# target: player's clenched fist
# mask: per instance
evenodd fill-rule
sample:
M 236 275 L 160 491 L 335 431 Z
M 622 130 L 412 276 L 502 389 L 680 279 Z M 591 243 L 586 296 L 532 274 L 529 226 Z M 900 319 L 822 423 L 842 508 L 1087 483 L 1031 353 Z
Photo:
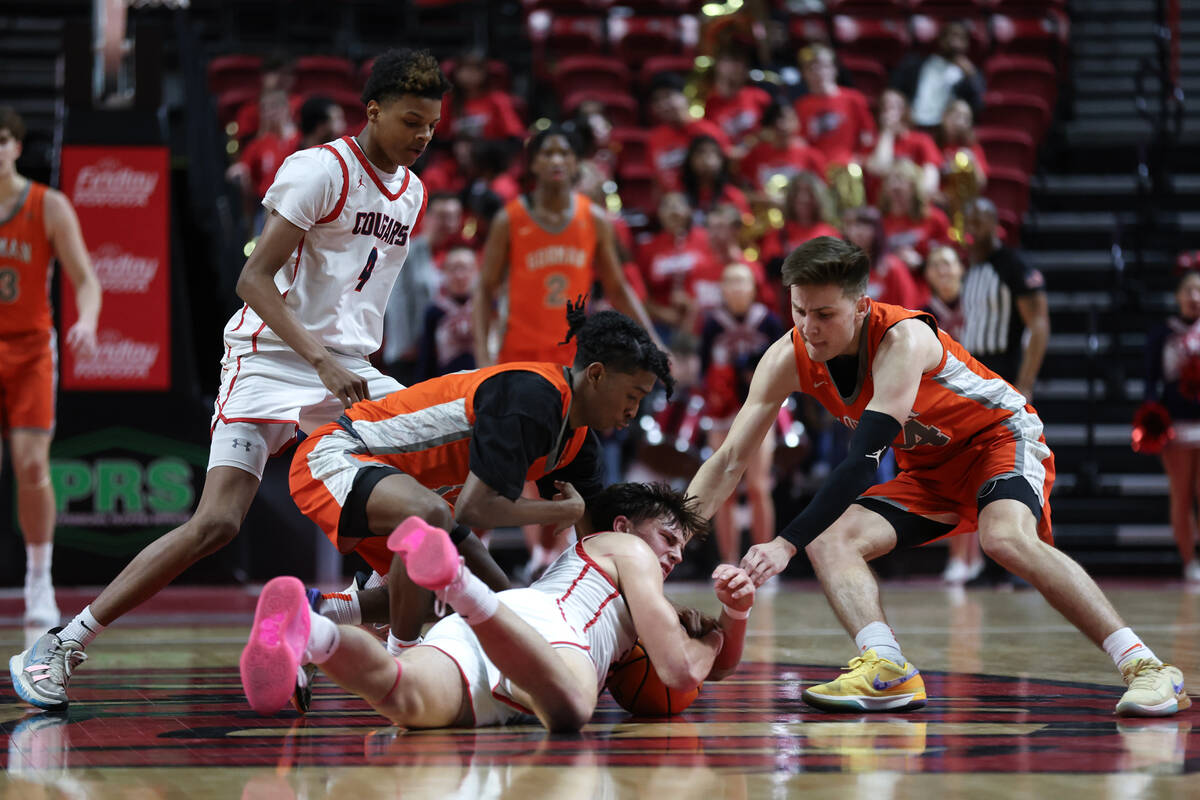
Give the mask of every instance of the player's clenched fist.
M 574 525 L 584 513 L 586 507 L 584 500 L 572 484 L 568 482 L 555 480 L 555 487 L 559 490 L 551 500 L 561 505 L 562 517 L 555 530 L 555 534 Z
M 736 611 L 747 611 L 753 606 L 755 595 L 755 585 L 753 581 L 744 569 L 728 564 L 720 564 L 711 575 L 714 582 L 714 591 L 719 601 L 725 606 Z
M 756 586 L 760 586 L 770 578 L 782 572 L 796 552 L 796 547 L 782 537 L 776 537 L 773 541 L 752 546 L 741 562 L 741 568 L 747 572 Z

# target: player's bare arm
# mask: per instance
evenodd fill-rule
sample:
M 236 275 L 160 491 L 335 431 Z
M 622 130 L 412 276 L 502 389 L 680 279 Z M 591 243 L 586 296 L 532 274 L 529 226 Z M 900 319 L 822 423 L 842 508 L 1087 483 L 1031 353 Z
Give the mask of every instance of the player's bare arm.
M 501 287 L 507 277 L 509 258 L 509 222 L 507 212 L 503 209 L 493 218 L 484 247 L 483 261 L 473 300 L 474 331 L 476 363 L 478 367 L 490 366 L 493 362 L 488 349 L 489 336 L 494 317 L 494 306 Z
M 791 393 L 801 391 L 794 364 L 793 349 L 790 331 L 774 343 L 764 355 L 754 373 L 746 402 L 738 412 L 727 437 L 718 450 L 704 462 L 689 485 L 687 493 L 698 500 L 700 515 L 711 518 L 738 485 L 749 459 L 756 451 L 777 419 L 779 408 Z
M 660 679 L 669 687 L 681 690 L 693 689 L 709 675 L 715 658 L 722 646 L 724 634 L 716 629 L 697 639 L 690 638 L 679 621 L 679 614 L 663 594 L 663 568 L 648 545 L 635 535 L 613 532 L 588 540 L 585 547 L 601 567 L 611 564 L 616 574 L 616 581 L 629 609 L 636 631 Z M 682 546 L 682 534 L 672 530 L 672 535 L 679 536 Z
M 1044 292 L 1039 291 L 1017 298 L 1016 305 L 1022 320 L 1029 332 L 1029 336 L 1025 346 L 1016 379 L 1016 389 L 1026 397 L 1028 403 L 1032 401 L 1034 384 L 1046 352 L 1050 333 L 1050 321 L 1047 298 Z
M 723 634 L 723 643 L 706 680 L 721 680 L 734 672 L 742 657 L 749 612 L 753 605 L 755 597 L 755 585 L 749 575 L 742 568 L 727 564 L 721 564 L 713 571 L 714 592 L 723 609 L 717 622 Z
M 596 248 L 594 258 L 595 269 L 607 295 L 615 308 L 634 319 L 646 330 L 657 347 L 666 350 L 665 345 L 660 341 L 644 305 L 636 295 L 623 275 L 616 248 L 614 232 L 611 223 L 601 208 L 592 205 L 591 211 L 594 221 L 596 233 Z
M 83 238 L 79 222 L 74 210 L 65 196 L 57 190 L 50 189 L 45 193 L 44 208 L 48 238 L 55 253 L 74 289 L 79 318 L 66 335 L 66 343 L 78 353 L 86 355 L 96 351 L 96 332 L 101 303 L 101 286 L 93 268 Z
M 890 415 L 902 426 L 908 419 L 917 395 L 922 374 L 938 366 L 942 357 L 942 346 L 933 330 L 922 320 L 914 318 L 898 322 L 884 336 L 871 367 L 874 389 L 873 395 L 865 410 Z
M 554 482 L 559 491 L 552 500 L 519 497 L 513 502 L 489 486 L 474 473 L 470 472 L 455 504 L 455 518 L 458 523 L 473 528 L 487 528 L 533 524 L 555 525 L 558 531 L 571 526 L 583 515 L 585 507 L 584 500 L 570 483 L 559 481 Z
M 268 216 L 257 245 L 242 270 L 236 286 L 237 293 L 282 340 L 315 368 L 324 385 L 347 407 L 360 400 L 370 398 L 366 379 L 342 367 L 315 336 L 302 326 L 285 304 L 283 297 L 274 282 L 274 276 L 291 257 L 306 233 L 273 210 Z

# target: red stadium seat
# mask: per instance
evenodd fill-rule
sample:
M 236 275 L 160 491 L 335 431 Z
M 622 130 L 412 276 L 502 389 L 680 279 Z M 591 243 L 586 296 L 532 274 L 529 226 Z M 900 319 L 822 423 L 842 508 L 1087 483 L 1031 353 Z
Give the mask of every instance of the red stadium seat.
M 1009 168 L 995 167 L 990 169 L 986 185 L 983 194 L 995 204 L 998 209 L 1011 211 L 1018 219 L 1023 216 L 1028 207 L 1030 182 L 1027 173 Z
M 790 41 L 794 46 L 801 47 L 813 42 L 826 42 L 830 40 L 829 27 L 824 17 L 810 14 L 789 16 L 788 29 Z
M 988 89 L 1001 92 L 1012 91 L 1033 94 L 1045 100 L 1052 109 L 1057 98 L 1058 84 L 1058 72 L 1049 60 L 1027 56 L 997 55 L 988 61 L 985 68 L 985 79 Z
M 636 170 L 650 168 L 649 157 L 649 132 L 642 127 L 615 127 L 611 133 L 611 139 L 617 144 L 617 171 L 621 172 L 630 169 Z
M 243 86 L 229 89 L 217 96 L 216 101 L 218 119 L 222 127 L 235 119 L 240 108 L 247 103 L 257 103 L 260 95 L 260 89 L 257 83 L 251 87 Z M 253 131 L 238 131 L 238 137 L 243 138 L 253 134 Z
M 511 73 L 507 63 L 497 59 L 488 59 L 486 63 L 487 67 L 487 85 L 489 89 L 507 92 L 511 91 Z M 446 59 L 439 64 L 444 74 L 449 78 L 453 72 L 456 65 L 456 59 Z
M 575 112 L 579 105 L 585 101 L 599 101 L 604 107 L 606 115 L 614 127 L 631 127 L 639 124 L 639 114 L 637 101 L 628 93 L 614 92 L 602 92 L 587 90 L 570 92 L 562 101 L 562 111 L 565 116 L 569 116 Z
M 987 0 L 909 0 L 909 9 L 912 13 L 927 15 L 942 20 L 969 20 L 987 13 Z
M 628 93 L 632 87 L 630 71 L 621 60 L 610 56 L 581 55 L 562 58 L 551 70 L 553 81 L 559 97 L 564 97 L 569 93 L 586 90 Z
M 631 169 L 621 174 L 617 179 L 618 193 L 621 198 L 623 206 L 627 209 L 637 209 L 652 215 L 659 199 L 660 187 L 658 177 L 649 167 L 639 170 Z
M 841 65 L 852 75 L 855 87 L 865 95 L 873 103 L 877 100 L 880 94 L 887 86 L 887 73 L 882 64 L 875 60 L 867 57 L 850 54 L 840 56 Z
M 833 18 L 833 37 L 840 55 L 850 54 L 874 58 L 889 68 L 893 66 L 908 52 L 911 42 L 910 36 L 903 22 L 896 20 L 838 15 Z
M 826 10 L 830 13 L 868 16 L 903 17 L 908 15 L 908 9 L 905 0 L 826 0 L 825 4 Z
M 353 67 L 349 61 L 341 57 L 317 55 L 319 56 L 307 56 L 296 59 L 293 68 L 295 79 L 293 91 L 298 94 L 306 95 L 319 93 L 324 94 L 359 89 Z
M 695 60 L 692 56 L 672 55 L 656 55 L 648 58 L 642 63 L 638 77 L 638 84 L 643 90 L 647 89 L 657 75 L 668 72 L 677 74 L 687 80 L 695 70 Z
M 1054 10 L 1024 16 L 1010 16 L 1003 14 L 994 14 L 990 20 L 990 27 L 996 53 L 1028 55 L 1051 59 L 1057 63 L 1065 51 L 1069 35 L 1069 21 L 1064 13 Z
M 671 53 L 687 56 L 694 54 L 699 34 L 699 25 L 694 17 L 683 15 L 676 17 L 612 17 L 609 22 L 609 34 L 614 53 L 627 64 L 641 64 L 650 57 Z
M 1035 164 L 1036 148 L 1032 136 L 1026 131 L 997 127 L 979 126 L 975 128 L 976 139 L 983 148 L 989 167 L 999 167 L 1020 171 L 1031 175 Z
M 979 120 L 979 124 L 1031 132 L 1036 142 L 1040 140 L 1050 120 L 1051 110 L 1049 104 L 1043 99 L 1035 95 L 1013 92 L 998 92 L 988 91 L 984 98 L 984 107 Z
M 258 88 L 262 63 L 262 57 L 251 55 L 237 54 L 218 57 L 210 61 L 207 68 L 207 80 L 209 91 L 214 95 L 220 95 L 229 90 L 248 87 Z
M 527 22 L 529 38 L 534 47 L 534 64 L 543 64 L 566 56 L 584 54 L 602 54 L 606 48 L 604 18 L 596 16 L 574 16 L 552 15 L 544 11 L 535 11 L 529 15 Z

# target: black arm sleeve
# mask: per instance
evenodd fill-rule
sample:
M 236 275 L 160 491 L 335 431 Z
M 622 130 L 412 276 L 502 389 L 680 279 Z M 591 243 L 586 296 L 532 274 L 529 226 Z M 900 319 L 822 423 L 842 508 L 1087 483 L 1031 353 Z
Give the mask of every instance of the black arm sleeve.
M 535 373 L 517 370 L 499 372 L 484 381 L 476 391 L 474 403 L 475 419 L 470 446 L 470 470 L 487 486 L 508 499 L 515 502 L 521 493 L 529 467 L 539 457 L 547 455 L 557 436 L 562 422 L 562 400 L 558 390 L 546 379 Z
M 881 457 L 902 429 L 900 423 L 888 414 L 865 410 L 851 439 L 847 456 L 831 473 L 825 483 L 805 509 L 780 532 L 781 536 L 793 544 L 797 549 L 801 549 L 832 525 L 857 497 L 873 484 Z

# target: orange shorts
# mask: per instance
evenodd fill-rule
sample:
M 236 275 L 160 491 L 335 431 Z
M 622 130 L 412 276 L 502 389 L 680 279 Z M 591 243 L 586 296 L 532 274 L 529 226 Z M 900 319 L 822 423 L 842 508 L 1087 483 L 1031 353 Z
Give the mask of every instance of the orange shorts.
M 57 352 L 55 332 L 50 330 L 0 337 L 0 431 L 6 434 L 13 429 L 25 429 L 52 432 L 55 424 L 55 409 Z
M 1037 525 L 1038 537 L 1049 544 L 1053 543 L 1049 498 L 1055 475 L 1054 457 L 1042 437 L 1037 440 L 997 436 L 970 446 L 936 467 L 907 469 L 891 480 L 868 489 L 860 498 L 874 498 L 904 512 L 924 517 L 951 514 L 958 518 L 955 527 L 944 535 L 974 532 L 978 527 L 978 510 L 982 491 L 993 481 L 1004 478 L 1021 478 L 1028 484 L 1031 502 L 1040 502 L 1041 512 Z

